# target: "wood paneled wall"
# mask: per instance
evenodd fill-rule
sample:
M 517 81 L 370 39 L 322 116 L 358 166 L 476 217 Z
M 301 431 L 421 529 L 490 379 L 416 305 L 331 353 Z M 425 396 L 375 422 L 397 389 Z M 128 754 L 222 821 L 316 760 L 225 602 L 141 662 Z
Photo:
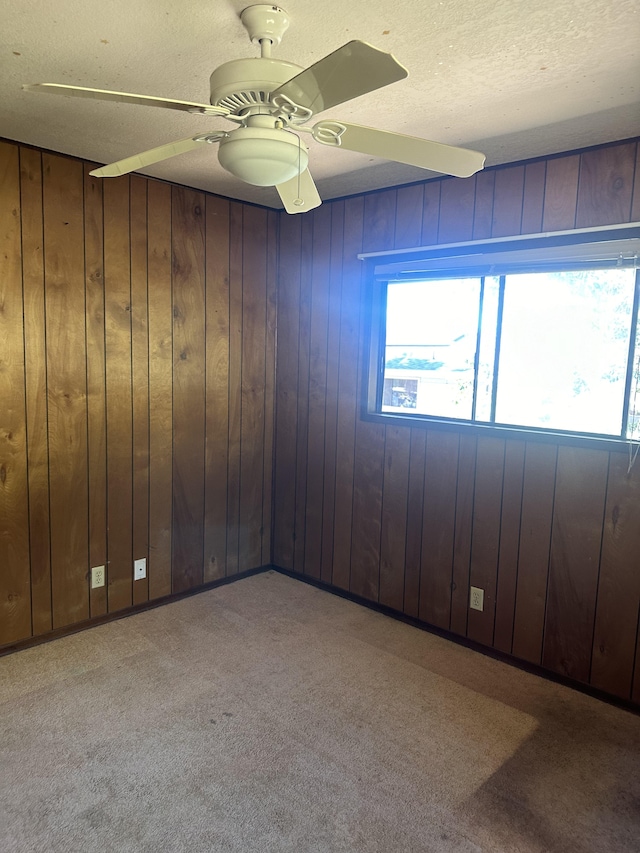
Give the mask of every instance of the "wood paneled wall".
M 615 695 L 640 703 L 640 652 L 637 647 L 640 592 L 640 463 L 627 477 L 627 453 L 455 432 L 372 423 L 359 418 L 365 314 L 363 265 L 356 259 L 357 252 L 611 224 L 640 220 L 640 166 L 638 144 L 634 141 L 484 172 L 468 180 L 444 179 L 330 203 L 303 217 L 285 217 L 281 221 L 276 416 L 274 563 L 334 586 Z M 485 588 L 484 612 L 468 609 L 469 585 Z
M 89 176 L 90 164 L 9 143 L 0 144 L 0 647 L 271 562 L 271 496 L 274 418 L 276 264 L 278 213 L 134 176 L 102 181 Z M 107 587 L 90 590 L 90 566 L 107 565 Z M 133 559 L 148 557 L 148 579 L 133 582 Z
M 313 212 L 296 218 L 134 176 L 100 182 L 90 177 L 88 163 L 0 142 L 0 647 L 272 562 L 507 653 L 640 704 L 638 621 L 640 598 L 640 465 L 628 477 L 625 453 L 366 422 L 358 417 L 365 327 L 363 266 L 357 252 L 640 220 L 640 166 L 636 141 L 489 171 L 467 180 L 445 179 L 325 204 Z M 485 588 L 485 612 L 468 611 L 469 584 Z M 90 566 L 107 564 L 106 588 L 90 590 Z M 148 556 L 148 579 L 132 582 L 133 559 Z M 278 377 L 275 381 L 276 320 L 278 329 Z

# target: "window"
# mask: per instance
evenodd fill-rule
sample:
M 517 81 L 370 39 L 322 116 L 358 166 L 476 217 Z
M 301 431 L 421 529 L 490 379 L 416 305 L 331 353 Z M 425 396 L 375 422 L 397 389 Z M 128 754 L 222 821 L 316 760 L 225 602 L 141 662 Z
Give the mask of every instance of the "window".
M 411 251 L 394 256 L 365 256 L 372 264 L 374 291 L 368 405 L 369 414 L 484 426 L 623 439 L 640 439 L 640 331 L 638 327 L 639 278 L 636 271 L 640 239 L 640 227 L 632 226 L 591 232 L 572 232 Z

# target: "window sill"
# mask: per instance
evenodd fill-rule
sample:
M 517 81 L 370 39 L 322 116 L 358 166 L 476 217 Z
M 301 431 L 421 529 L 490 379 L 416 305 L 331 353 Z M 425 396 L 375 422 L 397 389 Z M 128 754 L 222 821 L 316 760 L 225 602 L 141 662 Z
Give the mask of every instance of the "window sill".
M 581 434 L 549 430 L 542 430 L 516 426 L 473 423 L 462 421 L 433 418 L 418 414 L 404 414 L 372 412 L 366 410 L 361 413 L 362 420 L 389 426 L 453 432 L 480 437 L 487 437 L 581 447 L 585 449 L 595 449 L 610 452 L 629 453 L 629 440 L 610 436 L 601 436 L 590 434 Z

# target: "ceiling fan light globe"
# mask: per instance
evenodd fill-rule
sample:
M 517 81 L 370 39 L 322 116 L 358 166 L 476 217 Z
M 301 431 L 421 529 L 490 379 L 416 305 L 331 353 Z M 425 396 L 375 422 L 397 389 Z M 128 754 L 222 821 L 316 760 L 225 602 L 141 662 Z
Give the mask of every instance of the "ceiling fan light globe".
M 247 127 L 234 131 L 220 143 L 218 155 L 221 166 L 226 170 L 244 182 L 257 186 L 277 186 L 291 179 L 307 168 L 308 162 L 308 153 L 295 135 L 283 130 L 270 130 L 265 128 Z

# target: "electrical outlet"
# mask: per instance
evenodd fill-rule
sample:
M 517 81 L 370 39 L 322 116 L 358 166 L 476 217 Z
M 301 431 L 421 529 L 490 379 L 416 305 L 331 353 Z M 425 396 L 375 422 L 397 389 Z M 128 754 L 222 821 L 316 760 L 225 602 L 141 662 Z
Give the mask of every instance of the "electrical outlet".
M 471 586 L 470 589 L 470 608 L 479 611 L 483 611 L 484 607 L 484 589 Z
M 91 572 L 91 588 L 93 589 L 100 588 L 105 586 L 105 565 L 100 566 L 92 567 Z
M 141 558 L 134 561 L 134 580 L 140 580 L 146 578 L 146 558 Z

